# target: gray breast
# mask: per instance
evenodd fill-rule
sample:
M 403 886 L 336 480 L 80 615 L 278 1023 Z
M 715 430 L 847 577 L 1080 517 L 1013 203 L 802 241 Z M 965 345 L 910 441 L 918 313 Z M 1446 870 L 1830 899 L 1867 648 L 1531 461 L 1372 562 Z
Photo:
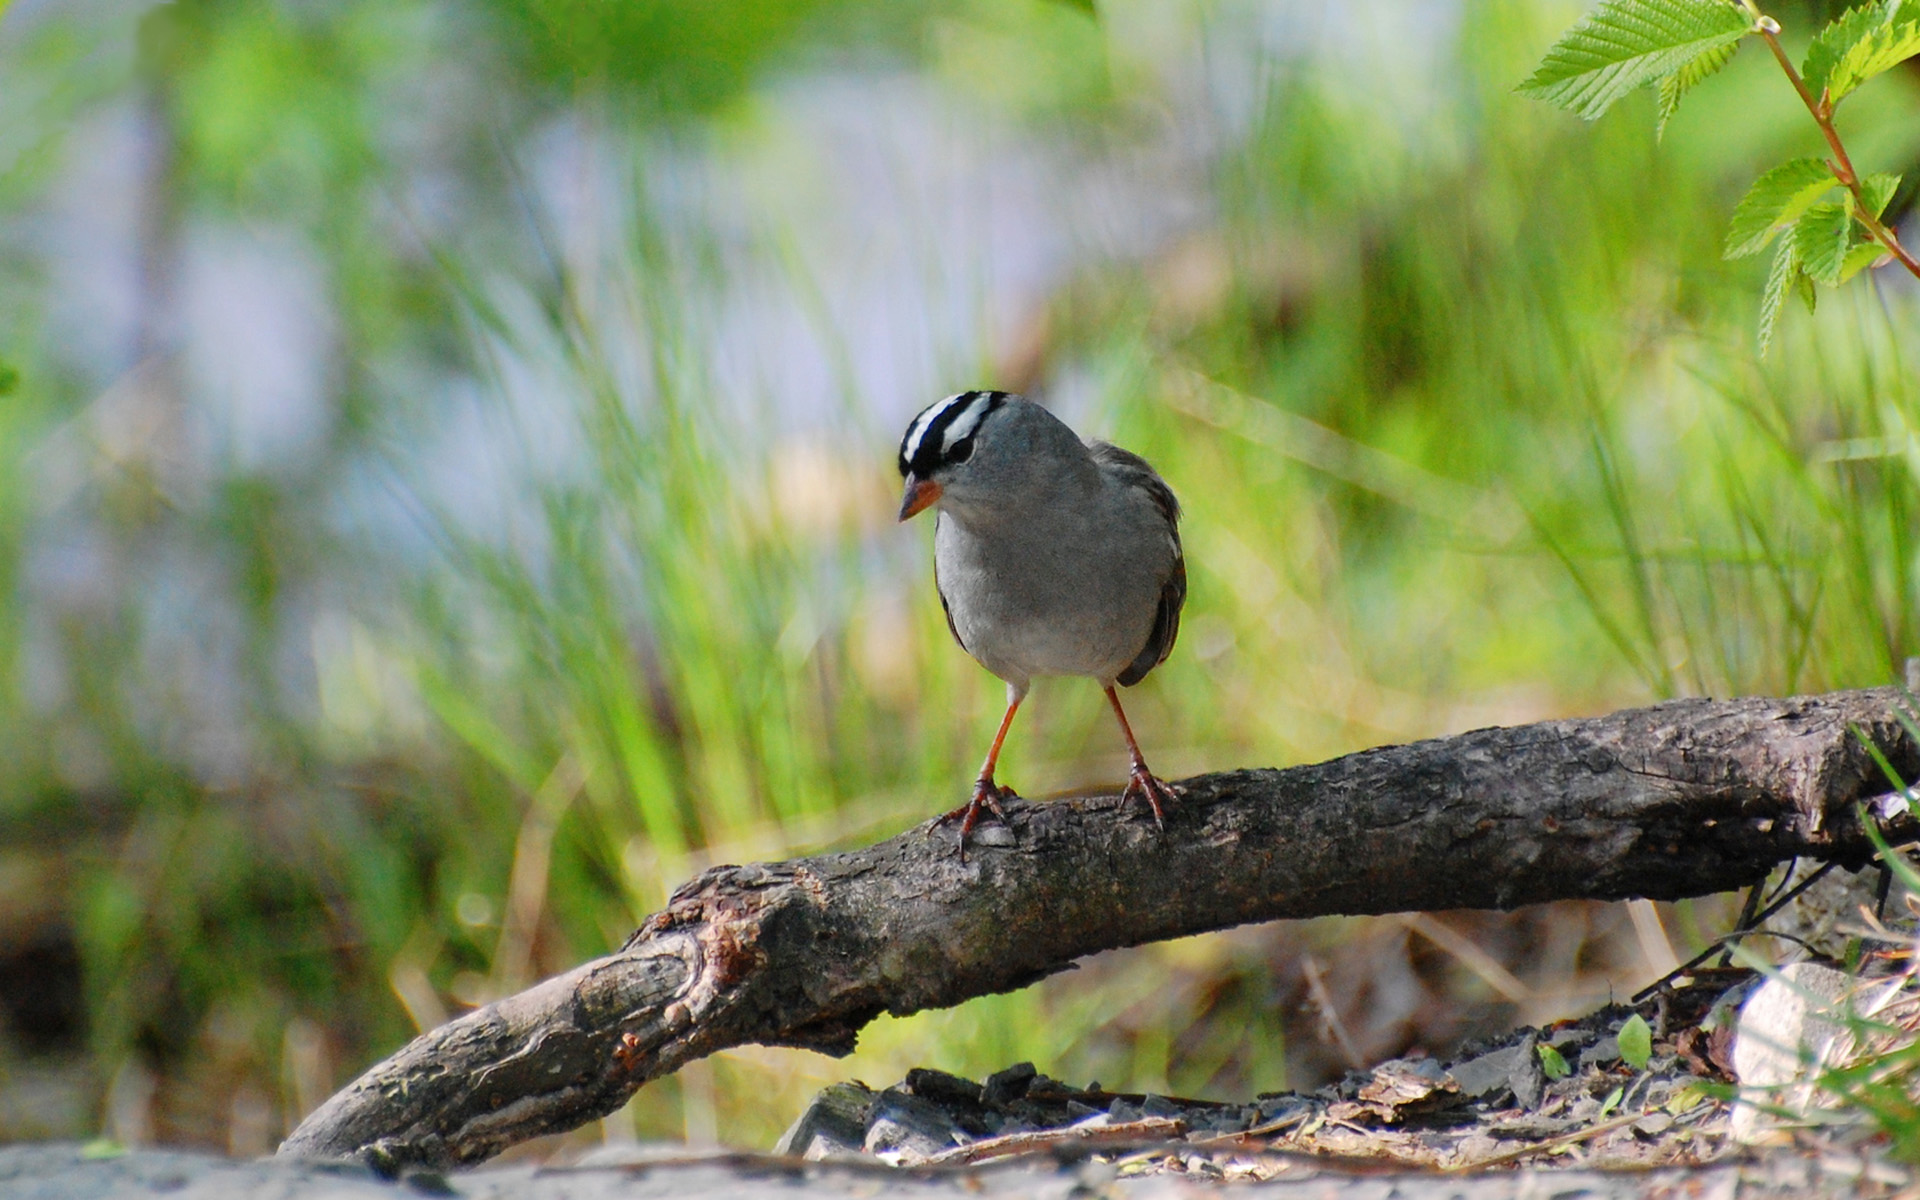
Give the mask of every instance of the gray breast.
M 1138 512 L 1114 491 L 1106 489 L 1083 504 L 1050 506 L 1025 514 L 1024 520 L 980 528 L 966 525 L 943 512 L 937 521 L 935 555 L 937 579 L 956 635 L 969 653 L 995 674 L 1020 687 L 1039 675 L 1086 675 L 1110 684 L 1138 657 L 1152 635 L 1163 586 L 1172 570 L 1175 551 L 1163 525 L 1151 510 Z

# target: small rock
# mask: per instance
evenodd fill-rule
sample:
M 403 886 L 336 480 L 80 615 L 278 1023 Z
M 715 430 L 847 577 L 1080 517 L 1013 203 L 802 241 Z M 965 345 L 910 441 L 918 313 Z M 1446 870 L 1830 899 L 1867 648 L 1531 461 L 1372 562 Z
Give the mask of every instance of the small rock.
M 1022 1062 L 994 1073 L 988 1077 L 981 1091 L 982 1102 L 991 1106 L 1003 1105 L 1024 1096 L 1039 1073 L 1032 1062 Z
M 930 1101 L 897 1088 L 888 1088 L 871 1103 L 862 1147 L 866 1152 L 889 1161 L 911 1163 L 922 1161 L 955 1145 L 961 1138 L 953 1121 L 941 1108 Z
M 1269 1124 L 1284 1117 L 1292 1117 L 1303 1110 L 1312 1108 L 1312 1102 L 1296 1094 L 1263 1095 L 1258 1099 L 1254 1124 L 1259 1125 Z
M 923 1068 L 912 1068 L 907 1073 L 902 1085 L 912 1094 L 941 1104 L 962 1103 L 972 1105 L 980 1103 L 983 1087 L 974 1081 L 938 1070 Z
M 1461 1094 L 1470 1098 L 1481 1098 L 1512 1087 L 1511 1080 L 1518 1062 L 1521 1046 L 1510 1046 L 1483 1054 L 1452 1066 L 1448 1072 L 1459 1086 Z
M 1188 1115 L 1190 1123 L 1199 1129 L 1216 1134 L 1228 1134 L 1241 1132 L 1253 1126 L 1257 1110 L 1246 1106 L 1226 1106 L 1217 1109 L 1201 1110 Z
M 1516 1103 L 1529 1110 L 1539 1109 L 1545 1096 L 1546 1077 L 1537 1049 L 1539 1038 L 1538 1032 L 1530 1030 L 1523 1041 L 1514 1049 L 1516 1054 L 1508 1079 L 1508 1085 L 1514 1093 Z
M 1140 1112 L 1143 1116 L 1168 1118 L 1185 1117 L 1185 1110 L 1165 1097 L 1154 1094 L 1146 1094 L 1140 1106 Z
M 1577 1066 L 1601 1065 L 1619 1060 L 1621 1056 L 1616 1036 L 1610 1034 L 1599 1038 L 1579 1052 Z
M 876 1096 L 863 1083 L 845 1082 L 831 1085 L 820 1092 L 776 1144 L 774 1153 L 816 1159 L 837 1155 L 858 1155 L 863 1151 L 867 1129 L 867 1116 Z
M 1633 1123 L 1632 1128 L 1638 1133 L 1651 1137 L 1656 1137 L 1670 1129 L 1674 1123 L 1674 1118 L 1665 1111 L 1650 1111 Z
M 1739 1011 L 1732 1053 L 1733 1074 L 1742 1087 L 1731 1114 L 1730 1131 L 1737 1142 L 1754 1142 L 1768 1139 L 1781 1121 L 1768 1108 L 1803 1113 L 1818 1101 L 1820 1090 L 1809 1077 L 1846 1061 L 1859 1049 L 1847 1026 L 1850 1019 L 1871 1018 L 1900 983 L 1868 984 L 1845 972 L 1811 962 L 1789 964 L 1755 990 Z
M 1116 1098 L 1109 1107 L 1108 1111 L 1112 1120 L 1117 1123 L 1137 1121 L 1144 1115 L 1142 1106 L 1122 1098 Z

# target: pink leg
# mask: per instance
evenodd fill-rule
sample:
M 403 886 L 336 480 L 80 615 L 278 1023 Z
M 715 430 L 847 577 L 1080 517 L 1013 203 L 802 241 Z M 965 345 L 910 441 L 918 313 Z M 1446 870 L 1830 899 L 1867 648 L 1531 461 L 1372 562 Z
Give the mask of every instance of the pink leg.
M 1130 778 L 1122 798 L 1132 798 L 1137 794 L 1145 797 L 1151 807 L 1157 826 L 1164 828 L 1164 805 L 1173 803 L 1173 793 L 1166 784 L 1151 774 L 1147 767 L 1122 707 L 1115 688 L 1109 685 L 1105 691 L 1121 727 L 1130 755 Z
M 973 789 L 969 802 L 943 815 L 940 819 L 941 823 L 961 817 L 960 852 L 964 861 L 966 836 L 978 821 L 983 808 L 989 810 L 1004 823 L 1005 817 L 1000 801 L 1018 798 L 1012 789 L 998 786 L 993 779 L 998 757 L 1016 712 L 1024 696 L 1012 693 L 1010 688 L 1009 702 Z

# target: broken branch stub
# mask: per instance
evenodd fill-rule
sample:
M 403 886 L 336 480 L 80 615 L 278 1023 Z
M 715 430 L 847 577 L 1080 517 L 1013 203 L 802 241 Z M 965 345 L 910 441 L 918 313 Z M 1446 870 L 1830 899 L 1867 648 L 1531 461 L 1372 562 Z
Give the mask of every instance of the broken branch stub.
M 976 845 L 962 863 L 951 826 L 923 825 L 867 848 L 769 864 L 713 867 L 685 885 L 616 952 L 425 1033 L 320 1106 L 280 1147 L 282 1156 L 360 1156 L 390 1168 L 473 1164 L 529 1137 L 571 1129 L 616 1110 L 644 1083 L 719 1049 L 754 1042 L 846 1054 L 865 1022 L 1019 988 L 1097 952 L 1278 918 L 1517 906 L 1563 899 L 1683 898 L 1745 886 L 1793 855 L 1862 863 L 1873 853 L 1855 815 L 1857 804 L 1892 790 L 1856 728 L 1909 780 L 1920 776 L 1920 752 L 1896 719 L 1901 692 L 1888 688 L 1784 699 L 1686 700 L 1595 718 L 1480 730 L 1287 769 L 1236 770 L 1187 780 L 1161 834 L 1145 810 L 1110 796 L 1009 805 L 1010 845 Z

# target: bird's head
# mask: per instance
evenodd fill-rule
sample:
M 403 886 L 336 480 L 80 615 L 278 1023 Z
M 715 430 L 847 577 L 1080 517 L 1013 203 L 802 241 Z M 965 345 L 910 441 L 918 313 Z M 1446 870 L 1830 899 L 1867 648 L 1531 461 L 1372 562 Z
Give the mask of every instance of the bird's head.
M 968 391 L 949 396 L 927 407 L 911 422 L 901 442 L 897 464 L 906 484 L 898 517 L 902 522 L 943 500 L 954 514 L 995 512 L 1007 504 L 1049 494 L 1062 482 L 1061 475 L 1091 470 L 1085 446 L 1070 429 L 1042 407 L 1014 394 L 995 391 Z

